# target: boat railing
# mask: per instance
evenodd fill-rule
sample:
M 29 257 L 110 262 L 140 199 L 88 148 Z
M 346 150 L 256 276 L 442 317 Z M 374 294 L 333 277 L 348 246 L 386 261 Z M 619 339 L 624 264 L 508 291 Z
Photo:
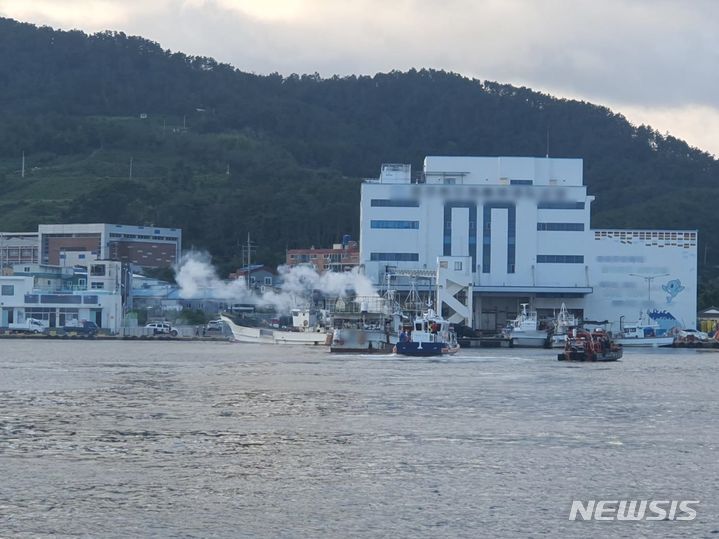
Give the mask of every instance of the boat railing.
M 354 298 L 340 299 L 330 305 L 330 313 L 333 315 L 360 315 L 360 314 L 389 316 L 398 310 L 396 303 L 389 300 L 387 298 L 371 296 L 365 297 L 359 296 Z

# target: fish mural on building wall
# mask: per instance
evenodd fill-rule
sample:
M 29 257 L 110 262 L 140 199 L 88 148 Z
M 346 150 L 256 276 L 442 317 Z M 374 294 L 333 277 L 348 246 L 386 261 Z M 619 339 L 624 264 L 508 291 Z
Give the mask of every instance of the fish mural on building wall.
M 686 288 L 681 284 L 681 279 L 674 279 L 669 281 L 664 285 L 662 285 L 662 289 L 667 295 L 666 300 L 669 305 L 677 295 Z

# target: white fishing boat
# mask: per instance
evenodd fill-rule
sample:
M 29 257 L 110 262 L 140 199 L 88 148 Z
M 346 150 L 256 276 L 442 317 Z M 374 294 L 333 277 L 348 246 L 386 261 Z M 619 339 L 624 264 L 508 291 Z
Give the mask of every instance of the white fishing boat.
M 221 319 L 231 330 L 234 341 L 245 343 L 269 344 L 306 345 L 328 345 L 331 339 L 331 333 L 319 322 L 314 314 L 308 310 L 295 308 L 292 312 L 293 324 L 292 329 L 277 329 L 266 327 L 249 327 L 238 324 L 226 315 L 220 315 Z
M 556 318 L 554 328 L 552 332 L 551 343 L 552 347 L 557 348 L 565 348 L 568 333 L 572 327 L 578 326 L 578 321 L 576 316 L 568 311 L 564 302 L 561 305 L 560 310 Z
M 550 344 L 549 331 L 546 329 L 540 329 L 540 325 L 538 320 L 536 311 L 527 311 L 528 303 L 521 303 L 522 310 L 519 315 L 513 320 L 509 322 L 502 332 L 503 336 L 509 340 L 511 346 L 538 347 L 548 347 Z
M 615 335 L 614 342 L 625 347 L 651 347 L 672 346 L 675 337 L 671 335 L 662 334 L 659 324 L 640 311 L 639 319 L 635 322 L 629 323 L 621 323 L 619 333 Z

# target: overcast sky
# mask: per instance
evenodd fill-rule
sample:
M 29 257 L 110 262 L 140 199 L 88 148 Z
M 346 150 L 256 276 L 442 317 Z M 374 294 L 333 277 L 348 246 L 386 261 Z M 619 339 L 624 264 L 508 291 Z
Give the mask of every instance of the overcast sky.
M 373 74 L 379 71 L 427 67 L 449 70 L 477 78 L 528 86 L 561 97 L 577 98 L 606 105 L 637 124 L 645 123 L 684 140 L 719 157 L 719 0 L 268 0 L 0 0 L 0 15 L 64 29 L 77 28 L 90 32 L 109 29 L 147 37 L 174 51 L 210 56 L 246 71 L 265 73 Z

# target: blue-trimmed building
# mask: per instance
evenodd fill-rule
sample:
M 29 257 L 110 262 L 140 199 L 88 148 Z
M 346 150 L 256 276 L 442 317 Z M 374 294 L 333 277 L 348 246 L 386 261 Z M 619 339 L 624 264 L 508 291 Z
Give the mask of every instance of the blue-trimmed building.
M 379 287 L 385 286 L 389 275 L 431 275 L 438 267 L 450 269 L 461 282 L 472 314 L 466 318 L 475 328 L 494 329 L 517 315 L 520 303 L 529 302 L 540 316 L 551 316 L 563 303 L 581 317 L 613 322 L 638 320 L 641 311 L 647 312 L 663 325 L 672 324 L 691 327 L 696 323 L 697 230 L 592 230 L 589 224 L 593 199 L 583 182 L 583 161 L 579 159 L 516 157 L 466 157 L 426 156 L 422 172 L 414 177 L 408 164 L 384 164 L 379 178 L 362 183 L 360 261 L 366 275 Z M 395 277 L 392 285 L 400 289 L 407 286 L 407 278 Z
M 122 325 L 123 317 L 123 272 L 121 263 L 114 261 L 95 261 L 84 267 L 68 267 L 31 264 L 20 264 L 14 266 L 12 275 L 0 276 L 0 329 L 5 328 L 11 323 L 22 323 L 29 318 L 40 320 L 48 329 L 59 328 L 83 320 L 94 322 L 99 327 L 116 333 Z

